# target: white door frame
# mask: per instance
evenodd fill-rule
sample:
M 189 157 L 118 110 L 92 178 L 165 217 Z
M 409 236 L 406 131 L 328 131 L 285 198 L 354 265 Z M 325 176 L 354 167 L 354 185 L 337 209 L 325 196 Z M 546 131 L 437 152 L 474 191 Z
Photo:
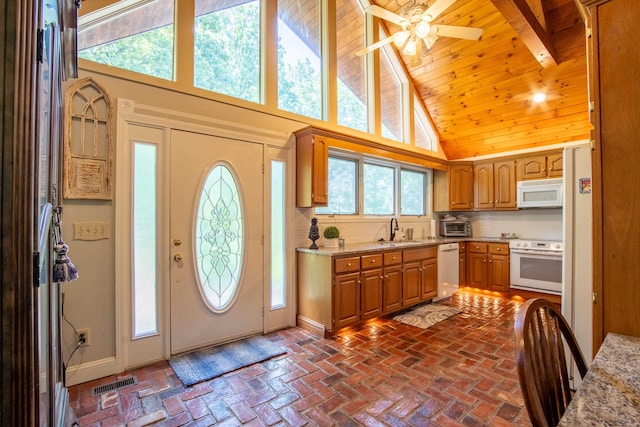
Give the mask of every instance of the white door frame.
M 131 235 L 132 127 L 147 127 L 162 131 L 162 140 L 154 141 L 159 147 L 158 169 L 160 176 L 168 165 L 166 154 L 171 130 L 181 130 L 263 144 L 265 148 L 265 170 L 273 159 L 286 161 L 287 188 L 286 215 L 288 224 L 293 224 L 295 208 L 294 202 L 295 168 L 295 146 L 293 138 L 288 133 L 271 131 L 239 123 L 231 122 L 138 104 L 133 101 L 120 98 L 117 103 L 117 133 L 114 228 L 115 232 L 115 345 L 116 372 L 122 372 L 127 369 L 152 362 L 153 360 L 142 361 L 135 357 L 130 341 L 132 320 L 131 312 L 132 254 Z M 291 226 L 286 235 L 287 271 L 287 306 L 277 310 L 270 310 L 270 285 L 269 269 L 265 267 L 264 333 L 295 325 L 296 300 L 295 285 L 295 227 Z M 162 351 L 154 359 L 166 359 L 170 358 L 169 325 L 169 302 L 170 288 L 168 265 L 159 272 L 159 335 L 162 341 Z M 269 261 L 270 233 L 270 215 L 265 215 L 265 262 Z M 265 173 L 264 188 L 265 212 L 270 211 L 270 184 L 270 173 Z M 158 220 L 163 222 L 157 239 L 166 241 L 169 227 L 167 215 L 159 215 Z M 168 245 L 159 244 L 158 259 L 168 260 L 170 256 Z M 159 200 L 159 205 L 164 207 L 164 212 L 168 212 L 167 200 Z M 165 189 L 159 188 L 159 194 Z M 158 183 L 164 187 L 165 183 Z

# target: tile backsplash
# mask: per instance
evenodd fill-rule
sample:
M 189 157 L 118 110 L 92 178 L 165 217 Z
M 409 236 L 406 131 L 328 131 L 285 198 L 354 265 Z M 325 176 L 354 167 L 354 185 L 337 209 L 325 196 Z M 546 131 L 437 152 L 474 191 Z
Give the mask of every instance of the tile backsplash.
M 514 233 L 520 238 L 546 240 L 562 240 L 562 209 L 531 209 L 529 210 L 507 211 L 466 212 L 460 213 L 471 219 L 472 237 L 498 237 L 503 233 Z M 319 246 L 323 245 L 322 232 L 325 226 L 334 225 L 340 229 L 341 237 L 345 238 L 346 244 L 372 242 L 382 238 L 389 240 L 390 218 L 360 220 L 351 218 L 337 218 L 325 216 L 317 216 L 320 238 L 317 242 Z M 313 210 L 308 208 L 297 208 L 296 213 L 296 247 L 307 247 L 312 243 L 308 237 Z M 414 228 L 414 240 L 422 240 L 431 236 L 431 218 L 427 217 L 408 220 L 398 217 L 398 224 L 400 228 Z M 397 240 L 401 233 L 397 232 Z M 437 235 L 437 230 L 433 234 Z

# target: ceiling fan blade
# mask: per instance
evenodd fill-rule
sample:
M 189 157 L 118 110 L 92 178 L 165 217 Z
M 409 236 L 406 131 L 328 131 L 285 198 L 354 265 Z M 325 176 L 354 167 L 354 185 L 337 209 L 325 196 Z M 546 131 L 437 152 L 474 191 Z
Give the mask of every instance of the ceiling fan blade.
M 478 40 L 481 36 L 484 30 L 481 28 L 459 26 L 439 25 L 432 25 L 432 30 L 439 36 L 451 37 L 472 40 Z
M 371 5 L 367 7 L 366 6 L 365 11 L 380 18 L 394 23 L 401 26 L 408 25 L 409 21 L 401 16 L 387 10 L 379 6 L 375 5 Z
M 393 36 L 390 36 L 386 38 L 372 44 L 362 49 L 358 50 L 355 54 L 359 56 L 361 56 L 374 50 L 380 47 L 390 43 L 393 41 Z
M 435 19 L 443 12 L 453 4 L 457 0 L 437 0 L 423 13 L 423 17 L 429 22 Z

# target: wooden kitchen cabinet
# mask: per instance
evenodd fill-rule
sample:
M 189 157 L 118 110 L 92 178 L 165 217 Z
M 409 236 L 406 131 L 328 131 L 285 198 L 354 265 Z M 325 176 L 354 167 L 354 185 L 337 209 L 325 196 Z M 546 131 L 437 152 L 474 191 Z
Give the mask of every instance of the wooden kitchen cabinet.
M 528 156 L 526 157 L 517 160 L 518 181 L 559 177 L 563 177 L 563 153 L 561 152 L 542 155 Z
M 487 163 L 482 163 L 474 165 L 474 206 L 475 210 L 517 209 L 517 197 L 515 167 L 515 161 L 510 160 L 506 161 Z
M 385 253 L 384 259 L 383 276 L 383 289 L 382 293 L 383 307 L 383 312 L 387 313 L 399 310 L 403 307 L 403 277 L 402 252 L 392 252 L 390 253 Z
M 451 165 L 447 171 L 434 170 L 434 211 L 454 211 L 459 210 L 468 211 L 473 209 L 473 169 L 472 165 Z
M 360 320 L 360 273 L 352 273 L 346 274 L 336 275 L 334 281 L 334 317 L 333 321 L 335 329 L 339 329 L 354 324 Z
M 509 259 L 509 248 L 507 243 L 467 242 L 467 263 L 466 286 L 482 289 L 501 292 L 508 292 L 510 288 Z
M 462 287 L 466 286 L 466 267 L 467 263 L 466 252 L 466 243 L 462 241 L 459 245 L 459 286 Z
M 360 290 L 360 320 L 364 320 L 376 317 L 382 314 L 382 300 L 383 278 L 382 262 L 383 258 L 382 254 L 361 255 L 361 268 L 362 270 L 360 279 L 361 283 Z
M 328 206 L 328 160 L 329 138 L 323 135 L 318 135 L 314 133 L 312 128 L 306 128 L 296 133 L 296 207 Z
M 410 249 L 403 251 L 404 270 L 403 281 L 403 306 L 406 307 L 425 301 L 437 296 L 437 247 L 432 246 L 420 248 Z

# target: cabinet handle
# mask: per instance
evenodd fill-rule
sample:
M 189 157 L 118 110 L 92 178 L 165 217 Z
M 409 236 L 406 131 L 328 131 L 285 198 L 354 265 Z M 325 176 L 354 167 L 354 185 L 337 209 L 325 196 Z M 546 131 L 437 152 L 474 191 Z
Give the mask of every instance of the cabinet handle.
M 351 267 L 352 264 L 351 263 L 347 263 L 347 267 Z
M 485 263 L 488 261 L 485 259 L 483 259 L 483 262 Z
M 389 279 L 387 278 L 390 276 L 386 275 L 384 277 L 385 279 Z
M 489 263 L 492 263 L 492 260 L 489 260 Z
M 496 248 L 497 251 L 500 251 L 502 249 L 500 248 Z
M 392 260 L 396 260 L 396 257 L 394 256 L 393 255 Z
M 371 263 L 375 263 L 375 259 L 373 259 L 372 258 Z
M 384 278 L 381 274 L 380 279 L 384 279 Z

